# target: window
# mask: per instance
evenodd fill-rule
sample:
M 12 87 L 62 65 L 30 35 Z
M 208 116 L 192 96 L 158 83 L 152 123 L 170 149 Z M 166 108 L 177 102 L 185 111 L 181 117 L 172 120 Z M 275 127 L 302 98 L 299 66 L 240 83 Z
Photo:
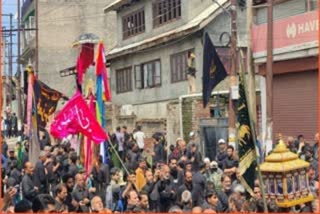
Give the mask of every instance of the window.
M 318 0 L 306 0 L 306 4 L 305 2 L 306 6 L 306 11 L 313 11 L 318 9 Z
M 184 52 L 172 55 L 170 60 L 171 62 L 171 81 L 172 83 L 186 80 L 187 78 L 187 72 L 188 52 L 190 51 L 186 51 Z
M 161 71 L 160 60 L 156 60 L 149 62 L 138 65 L 135 66 L 135 86 L 137 89 L 150 88 L 158 86 L 162 85 L 161 84 Z
M 156 0 L 153 4 L 153 26 L 156 27 L 157 27 L 168 22 L 175 20 L 181 17 L 181 0 Z
M 130 14 L 124 17 L 123 16 L 122 22 L 123 20 L 123 39 L 126 39 L 132 36 L 136 35 L 145 31 L 145 21 L 144 8 L 141 9 Z
M 122 69 L 116 70 L 116 91 L 117 93 L 121 93 L 125 92 L 132 91 L 132 80 L 131 75 L 132 67 L 127 67 Z

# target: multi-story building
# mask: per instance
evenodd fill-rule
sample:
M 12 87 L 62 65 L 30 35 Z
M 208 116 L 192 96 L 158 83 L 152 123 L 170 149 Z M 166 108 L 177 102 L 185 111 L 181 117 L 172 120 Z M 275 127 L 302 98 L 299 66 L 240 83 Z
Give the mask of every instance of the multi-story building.
M 284 0 L 282 1 L 274 1 L 273 12 L 273 27 L 274 31 L 273 36 L 273 116 L 273 138 L 276 139 L 279 133 L 285 136 L 297 136 L 301 134 L 309 141 L 314 141 L 314 135 L 317 131 L 317 104 L 318 96 L 317 92 L 318 82 L 318 33 L 319 29 L 318 22 L 318 0 Z M 254 60 L 259 70 L 260 74 L 266 75 L 266 63 L 267 25 L 267 7 L 256 9 L 255 20 L 255 25 L 253 29 L 253 46 Z M 262 103 L 270 102 L 263 98 Z M 261 91 L 266 91 L 264 86 Z
M 64 77 L 60 77 L 59 71 L 75 65 L 79 49 L 77 48 L 72 48 L 72 44 L 81 34 L 88 33 L 92 33 L 96 35 L 104 41 L 107 50 L 113 47 L 116 39 L 115 28 L 116 18 L 115 13 L 111 13 L 106 16 L 103 11 L 103 7 L 113 1 L 111 0 L 57 0 L 53 1 L 41 0 L 24 0 L 22 6 L 22 19 L 21 23 L 25 29 L 36 29 L 36 2 L 38 2 L 38 53 L 39 57 L 38 64 L 38 78 L 53 88 L 65 93 L 67 96 L 71 96 L 75 90 L 75 80 L 74 76 Z M 24 66 L 30 63 L 35 65 L 36 55 L 36 30 L 24 30 L 21 35 L 22 45 L 22 61 Z
M 113 98 L 112 102 L 115 106 L 109 113 L 108 126 L 126 125 L 131 129 L 138 125 L 142 125 L 149 138 L 156 131 L 166 132 L 168 142 L 173 145 L 177 137 L 184 137 L 187 141 L 190 131 L 201 133 L 201 139 L 207 144 L 207 149 L 211 149 L 216 140 L 221 137 L 228 139 L 228 111 L 229 83 L 228 78 L 222 82 L 215 88 L 211 103 L 205 110 L 202 106 L 202 75 L 203 53 L 203 41 L 204 33 L 208 32 L 228 72 L 230 67 L 230 57 L 227 45 L 230 34 L 230 17 L 227 11 L 230 9 L 230 1 L 226 0 L 183 0 L 147 0 L 135 1 L 117 0 L 104 9 L 106 13 L 113 11 L 117 11 L 117 46 L 107 54 L 107 59 L 110 64 L 110 79 Z M 188 56 L 188 52 L 195 53 L 196 83 L 195 93 L 190 94 L 188 90 L 188 84 L 186 72 Z M 238 9 L 238 47 L 245 46 L 245 11 Z

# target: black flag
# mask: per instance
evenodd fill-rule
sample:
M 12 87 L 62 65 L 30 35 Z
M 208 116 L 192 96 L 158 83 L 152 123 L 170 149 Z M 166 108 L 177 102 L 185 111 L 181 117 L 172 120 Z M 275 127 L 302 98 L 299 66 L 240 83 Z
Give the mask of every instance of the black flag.
M 216 87 L 216 85 L 222 81 L 227 75 L 227 73 L 219 57 L 213 44 L 212 43 L 210 38 L 208 34 L 206 32 L 205 36 L 205 40 L 203 56 L 203 104 L 204 108 L 205 108 L 210 98 L 212 90 Z
M 59 99 L 63 97 L 62 93 L 50 88 L 50 87 L 38 80 L 34 80 L 34 94 L 36 109 L 37 125 L 40 130 L 46 129 L 45 128 L 47 123 L 50 115 L 51 115 L 55 112 Z
M 250 119 L 247 101 L 245 90 L 244 78 L 242 73 L 240 74 L 239 89 L 238 112 L 238 120 L 239 124 L 238 135 L 239 164 L 240 175 L 240 179 L 242 184 L 250 194 L 253 194 L 255 174 L 256 170 L 257 162 L 256 163 L 257 156 L 254 139 L 255 139 L 255 133 L 252 129 L 250 123 Z

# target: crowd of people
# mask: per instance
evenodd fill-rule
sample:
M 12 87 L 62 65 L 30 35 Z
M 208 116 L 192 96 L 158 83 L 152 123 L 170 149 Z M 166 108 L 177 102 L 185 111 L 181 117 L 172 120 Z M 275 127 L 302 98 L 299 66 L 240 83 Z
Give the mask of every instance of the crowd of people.
M 17 137 L 19 133 L 18 132 L 18 122 L 17 118 L 16 113 L 12 113 L 8 112 L 7 111 L 5 119 L 4 117 L 1 117 L 1 129 L 2 135 L 6 137 L 6 138 Z
M 92 171 L 88 172 L 83 166 L 77 153 L 68 140 L 51 142 L 49 137 L 43 137 L 38 161 L 35 165 L 30 162 L 28 157 L 29 141 L 23 140 L 16 143 L 16 148 L 10 149 L 5 141 L 2 142 L 2 180 L 3 204 L 2 211 L 15 213 L 22 212 L 116 212 L 168 212 L 175 213 L 186 212 L 201 213 L 240 212 L 263 212 L 263 203 L 260 185 L 256 178 L 252 196 L 248 193 L 240 182 L 237 153 L 232 145 L 230 145 L 223 139 L 218 139 L 218 150 L 215 161 L 204 157 L 199 150 L 199 143 L 194 139 L 195 133 L 190 133 L 190 141 L 188 142 L 181 138 L 177 139 L 174 145 L 168 146 L 163 133 L 156 133 L 152 135 L 151 147 L 147 148 L 145 144 L 146 136 L 139 125 L 132 133 L 128 133 L 127 127 L 117 127 L 115 133 L 110 135 L 109 154 L 107 162 L 102 161 L 106 158 L 96 153 L 93 159 Z M 296 139 L 289 137 L 287 143 L 288 148 L 299 155 L 299 157 L 311 163 L 308 173 L 311 190 L 316 200 L 284 210 L 280 209 L 273 200 L 268 200 L 268 212 L 318 212 L 318 133 L 313 146 L 307 144 L 301 134 Z

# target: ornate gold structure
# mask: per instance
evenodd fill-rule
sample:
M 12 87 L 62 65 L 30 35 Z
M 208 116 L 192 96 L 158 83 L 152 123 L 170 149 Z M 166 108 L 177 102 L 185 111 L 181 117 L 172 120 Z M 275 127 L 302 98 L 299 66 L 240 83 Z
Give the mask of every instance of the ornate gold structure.
M 266 197 L 269 199 L 275 199 L 278 206 L 281 207 L 291 207 L 300 204 L 312 201 L 313 199 L 309 186 L 309 182 L 308 178 L 307 171 L 310 165 L 309 163 L 298 158 L 298 155 L 289 151 L 284 142 L 281 139 L 278 144 L 270 155 L 266 157 L 265 162 L 260 165 L 260 170 L 261 170 L 265 186 Z

